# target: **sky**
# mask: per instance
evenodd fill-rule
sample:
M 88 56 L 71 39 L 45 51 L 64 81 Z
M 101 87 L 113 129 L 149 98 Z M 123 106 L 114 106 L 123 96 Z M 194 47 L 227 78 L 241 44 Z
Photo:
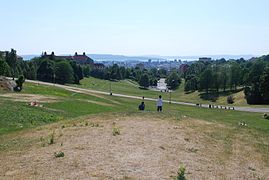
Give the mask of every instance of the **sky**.
M 246 54 L 257 55 L 269 54 L 269 0 L 0 0 L 0 17 L 1 21 L 0 32 L 0 50 L 8 50 L 12 48 L 16 49 L 18 53 L 22 55 L 31 54 L 40 54 L 44 51 L 50 52 L 53 51 L 57 54 L 73 54 L 74 52 L 94 54 L 148 55 L 178 56 L 205 55 L 217 55 L 221 54 L 238 55 Z

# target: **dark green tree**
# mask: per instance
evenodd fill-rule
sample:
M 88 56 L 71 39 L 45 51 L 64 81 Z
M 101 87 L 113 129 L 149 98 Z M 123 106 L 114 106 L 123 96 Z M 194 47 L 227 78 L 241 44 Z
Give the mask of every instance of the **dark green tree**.
M 4 58 L 0 58 L 0 75 L 7 76 L 9 75 L 10 69 L 9 65 L 7 64 L 5 60 L 2 59 Z
M 13 49 L 12 48 L 10 53 L 7 53 L 6 60 L 6 61 L 11 68 L 11 72 L 13 79 L 15 78 L 17 65 L 17 55 L 15 50 Z
M 41 63 L 37 70 L 37 79 L 41 81 L 50 82 L 54 82 L 55 75 L 54 66 L 55 66 L 53 61 L 52 61 L 48 59 L 43 59 Z
M 149 86 L 149 78 L 148 73 L 147 75 L 146 73 L 142 75 L 139 82 L 139 85 L 144 88 L 148 88 Z
M 170 73 L 166 79 L 166 82 L 169 87 L 174 90 L 174 89 L 178 88 L 181 83 L 181 79 L 179 75 L 178 76 L 177 72 L 173 71 L 174 72 Z
M 62 84 L 70 83 L 70 84 L 74 82 L 74 74 L 73 69 L 69 62 L 65 61 L 59 61 L 61 62 L 57 62 L 55 66 L 55 74 L 56 82 Z
M 207 69 L 201 74 L 200 79 L 200 90 L 205 90 L 207 94 L 208 92 L 209 94 L 209 90 L 212 86 L 213 81 L 213 77 L 212 70 L 211 69 Z

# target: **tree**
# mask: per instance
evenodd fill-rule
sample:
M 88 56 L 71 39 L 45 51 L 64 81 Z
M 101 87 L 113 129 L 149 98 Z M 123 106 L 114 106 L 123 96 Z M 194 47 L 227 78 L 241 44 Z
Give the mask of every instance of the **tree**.
M 177 73 L 178 72 L 173 71 L 173 72 L 169 74 L 169 75 L 166 79 L 166 81 L 167 85 L 171 88 L 169 89 L 174 89 L 178 88 L 181 83 L 181 79 Z
M 148 74 L 144 73 L 141 77 L 139 83 L 140 86 L 144 88 L 148 88 L 149 86 L 149 78 Z
M 240 72 L 242 71 L 238 63 L 235 62 L 231 64 L 231 76 L 230 85 L 230 89 L 234 88 L 236 91 L 238 84 L 239 86 L 240 79 L 242 79 L 241 76 L 242 73 Z
M 41 63 L 37 71 L 37 79 L 41 81 L 50 82 L 54 82 L 54 77 L 55 73 L 54 68 L 54 62 L 48 59 L 44 59 Z
M 220 75 L 222 80 L 222 86 L 224 93 L 226 91 L 226 87 L 228 82 L 229 77 L 228 73 L 228 69 L 229 69 L 228 65 L 223 65 L 225 66 L 222 66 Z
M 6 60 L 8 64 L 11 68 L 11 72 L 13 79 L 15 78 L 17 63 L 17 55 L 15 50 L 13 49 L 12 48 L 10 53 L 7 53 Z
M 81 66 L 76 64 L 77 63 L 73 61 L 69 63 L 71 64 L 74 74 L 74 82 L 75 84 L 79 84 L 81 79 L 83 79 L 83 72 Z
M 69 62 L 65 61 L 59 61 L 61 62 L 57 62 L 55 66 L 55 72 L 56 82 L 62 84 L 69 83 L 73 83 L 74 81 L 74 72 L 72 67 Z
M 198 90 L 198 78 L 196 76 L 192 75 L 193 76 L 187 76 L 185 80 L 185 84 L 184 91 L 188 92 L 190 91 L 194 91 Z
M 6 62 L 7 61 L 4 61 L 1 57 L 0 59 L 0 75 L 8 76 L 10 71 L 10 67 L 9 66 Z
M 82 67 L 83 73 L 83 74 L 85 77 L 89 77 L 90 75 L 90 66 L 87 65 Z
M 201 74 L 200 79 L 200 88 L 201 90 L 205 90 L 207 94 L 208 92 L 209 94 L 209 88 L 213 87 L 212 86 L 213 78 L 212 71 L 211 69 L 207 69 Z
M 263 102 L 267 104 L 269 103 L 269 68 L 267 68 L 264 72 L 260 79 L 260 90 L 262 98 L 263 98 Z

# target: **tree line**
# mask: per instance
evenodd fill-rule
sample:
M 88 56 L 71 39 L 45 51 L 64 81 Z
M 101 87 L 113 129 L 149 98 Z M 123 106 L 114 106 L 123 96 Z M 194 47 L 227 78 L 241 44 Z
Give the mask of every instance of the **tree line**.
M 181 83 L 181 79 L 177 71 L 175 69 L 171 72 L 166 71 L 168 70 L 162 69 L 153 68 L 149 69 L 145 69 L 137 67 L 127 68 L 121 66 L 121 67 L 116 64 L 112 65 L 114 66 L 107 67 L 104 69 L 94 69 L 90 71 L 90 76 L 101 79 L 112 80 L 117 80 L 130 79 L 136 81 L 143 88 L 147 88 L 150 86 L 157 86 L 157 83 L 160 78 L 166 78 L 166 81 L 168 85 L 172 89 L 176 89 L 179 85 Z
M 237 87 L 244 88 L 246 99 L 249 104 L 262 104 L 269 103 L 269 76 L 269 55 L 256 58 L 249 60 L 240 59 L 238 60 L 231 60 L 227 61 L 224 59 L 208 62 L 204 62 L 200 61 L 192 64 L 187 70 L 186 72 L 182 73 L 182 76 L 185 80 L 185 91 L 190 92 L 198 90 L 199 91 L 208 93 L 212 92 L 216 93 L 230 91 L 235 91 L 239 88 Z
M 23 75 L 26 79 L 37 80 L 48 82 L 64 84 L 67 83 L 74 83 L 79 84 L 79 81 L 84 78 L 83 72 L 83 68 L 87 71 L 90 67 L 83 67 L 75 63 L 75 62 L 63 59 L 58 59 L 54 57 L 50 58 L 45 58 L 41 57 L 35 58 L 29 61 L 25 61 L 18 59 L 16 52 L 13 48 L 10 52 L 6 52 L 0 53 L 0 75 L 8 76 L 14 78 Z

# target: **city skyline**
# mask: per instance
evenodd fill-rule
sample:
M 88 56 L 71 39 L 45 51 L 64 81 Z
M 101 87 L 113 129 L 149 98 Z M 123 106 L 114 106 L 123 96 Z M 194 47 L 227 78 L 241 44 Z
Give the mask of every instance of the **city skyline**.
M 8 50 L 12 48 L 16 49 L 20 54 L 39 54 L 45 51 L 49 52 L 54 51 L 58 54 L 72 54 L 77 51 L 81 53 L 86 52 L 90 54 L 109 54 L 133 56 L 146 56 L 150 55 L 171 56 L 189 56 L 212 55 L 242 55 L 249 54 L 259 56 L 268 53 L 269 31 L 269 14 L 267 10 L 269 3 L 265 0 L 260 0 L 253 2 L 248 2 L 241 0 L 235 1 L 229 0 L 216 2 L 212 0 L 201 0 L 180 1 L 172 0 L 166 2 L 159 0 L 149 0 L 145 2 L 141 0 L 135 1 L 124 1 L 116 0 L 112 1 L 98 0 L 93 0 L 89 1 L 83 0 L 76 2 L 60 0 L 56 2 L 49 0 L 45 2 L 29 0 L 23 1 L 14 0 L 10 1 L 1 0 L 2 8 L 0 15 L 2 17 L 2 27 L 0 28 L 1 50 Z

